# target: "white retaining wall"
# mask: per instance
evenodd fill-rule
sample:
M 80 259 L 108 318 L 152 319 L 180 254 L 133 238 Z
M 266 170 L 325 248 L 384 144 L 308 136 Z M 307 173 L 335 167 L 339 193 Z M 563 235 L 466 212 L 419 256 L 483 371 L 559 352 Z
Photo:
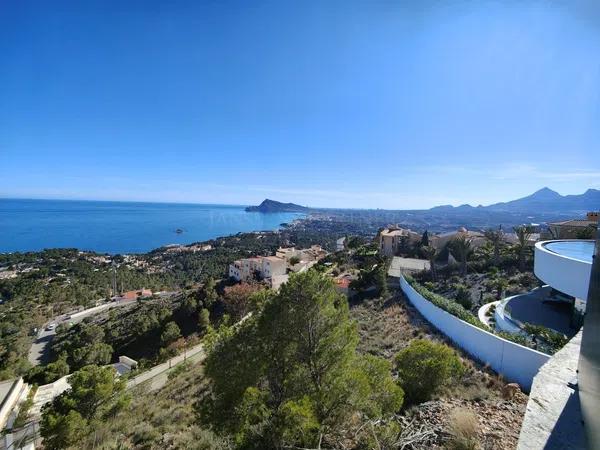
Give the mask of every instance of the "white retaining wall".
M 11 413 L 19 398 L 24 385 L 23 378 L 20 377 L 14 381 L 9 391 L 1 405 L 0 412 L 0 429 L 3 429 L 6 424 Z
M 493 370 L 502 375 L 511 382 L 517 382 L 527 393 L 531 388 L 533 379 L 542 365 L 549 360 L 551 356 L 507 340 L 472 325 L 441 309 L 420 295 L 404 278 L 400 275 L 400 286 L 410 301 L 423 316 L 436 328 L 447 336 L 459 347 L 476 359 L 490 366 Z
M 70 319 L 76 319 L 83 316 L 87 316 L 88 315 L 97 313 L 108 308 L 110 308 L 115 306 L 118 304 L 115 302 L 111 302 L 109 303 L 103 304 L 98 306 L 87 309 L 71 314 L 70 315 Z

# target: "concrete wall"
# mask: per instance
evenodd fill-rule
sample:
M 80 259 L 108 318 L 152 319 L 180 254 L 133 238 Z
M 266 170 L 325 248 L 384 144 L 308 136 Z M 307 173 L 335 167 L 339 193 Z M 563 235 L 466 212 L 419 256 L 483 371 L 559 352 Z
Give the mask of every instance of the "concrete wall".
M 566 294 L 586 300 L 588 295 L 588 291 L 591 269 L 591 263 L 588 263 L 552 252 L 544 247 L 545 242 L 538 242 L 535 246 L 534 269 L 535 275 L 543 281 L 558 290 Z
M 509 381 L 518 383 L 522 389 L 528 392 L 531 388 L 532 382 L 539 369 L 550 357 L 544 353 L 528 348 L 507 340 L 467 323 L 436 306 L 422 296 L 401 276 L 400 281 L 400 286 L 411 302 L 424 317 L 436 328 L 447 336 L 459 347 L 476 359 L 485 364 L 489 364 L 492 369 L 505 377 Z
M 71 314 L 70 317 L 72 319 L 77 319 L 77 318 L 91 314 L 94 314 L 106 309 L 110 308 L 116 305 L 115 301 L 109 303 L 103 304 L 98 306 L 87 309 L 84 310 L 76 313 Z
M 14 381 L 8 393 L 5 397 L 0 408 L 0 429 L 3 429 L 19 397 L 24 384 L 23 378 L 19 378 Z
M 138 362 L 126 356 L 119 356 L 119 362 L 133 368 L 137 367 L 138 363 Z

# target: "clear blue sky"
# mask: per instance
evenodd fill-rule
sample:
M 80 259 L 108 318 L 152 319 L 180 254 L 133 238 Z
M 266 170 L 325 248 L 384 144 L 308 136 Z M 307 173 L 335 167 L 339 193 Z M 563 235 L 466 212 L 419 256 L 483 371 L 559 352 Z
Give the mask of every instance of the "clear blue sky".
M 600 186 L 600 3 L 596 1 L 561 0 L 340 2 L 182 1 L 2 1 L 0 5 L 0 197 L 106 199 L 250 204 L 266 197 L 316 206 L 414 208 L 450 203 L 488 203 L 524 196 L 545 185 L 565 194 Z

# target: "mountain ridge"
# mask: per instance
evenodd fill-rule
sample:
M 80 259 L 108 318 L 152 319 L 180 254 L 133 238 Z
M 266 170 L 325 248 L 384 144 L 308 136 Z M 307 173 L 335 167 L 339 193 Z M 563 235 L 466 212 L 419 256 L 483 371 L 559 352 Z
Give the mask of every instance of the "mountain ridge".
M 454 207 L 450 205 L 437 206 L 429 209 L 429 211 L 464 211 L 474 209 L 497 212 L 525 212 L 529 211 L 546 212 L 574 212 L 588 210 L 595 210 L 600 209 L 600 190 L 591 188 L 580 194 L 562 195 L 548 187 L 544 187 L 527 196 L 513 200 L 504 202 L 500 202 L 485 206 L 480 205 L 476 207 L 466 204 Z

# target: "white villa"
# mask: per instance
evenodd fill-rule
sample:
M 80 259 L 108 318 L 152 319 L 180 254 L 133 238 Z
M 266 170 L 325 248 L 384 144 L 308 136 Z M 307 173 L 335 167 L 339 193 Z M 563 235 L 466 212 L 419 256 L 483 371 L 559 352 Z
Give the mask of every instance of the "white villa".
M 235 261 L 229 265 L 229 277 L 239 281 L 248 281 L 259 278 L 268 282 L 272 288 L 276 289 L 288 279 L 288 271 L 295 272 L 301 272 L 311 267 L 328 254 L 326 251 L 319 246 L 315 245 L 307 249 L 297 249 L 293 247 L 287 248 L 279 248 L 274 256 L 263 256 L 240 259 Z
M 405 229 L 395 226 L 390 226 L 380 231 L 378 237 L 380 253 L 386 256 L 395 256 L 398 252 L 403 242 L 410 243 L 414 243 L 420 241 L 421 235 L 409 229 Z

